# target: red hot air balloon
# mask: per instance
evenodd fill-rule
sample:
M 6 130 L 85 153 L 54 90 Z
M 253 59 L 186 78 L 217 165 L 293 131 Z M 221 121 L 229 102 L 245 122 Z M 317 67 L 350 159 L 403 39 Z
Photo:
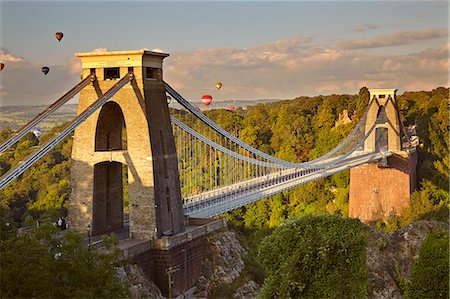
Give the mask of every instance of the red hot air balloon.
M 202 101 L 205 106 L 209 106 L 211 103 L 213 99 L 211 95 L 206 95 L 202 96 Z
M 56 32 L 55 35 L 56 39 L 60 42 L 62 39 L 64 35 L 62 32 Z
M 4 69 L 3 68 L 5 67 L 5 64 L 4 63 L 0 63 L 0 71 Z
M 41 72 L 45 74 L 43 75 L 47 75 L 50 69 L 46 66 L 45 66 L 43 67 L 42 67 L 41 71 L 43 71 Z

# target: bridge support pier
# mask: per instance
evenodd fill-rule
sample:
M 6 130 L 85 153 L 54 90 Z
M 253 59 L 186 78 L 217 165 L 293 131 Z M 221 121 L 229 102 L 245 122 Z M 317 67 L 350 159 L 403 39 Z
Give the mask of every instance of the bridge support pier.
M 417 154 L 415 149 L 405 151 L 402 147 L 402 140 L 400 116 L 396 96 L 396 89 L 369 89 L 370 103 L 366 123 L 366 131 L 369 135 L 364 144 L 364 151 L 388 152 L 394 153 L 388 159 L 374 164 L 366 164 L 350 169 L 349 216 L 357 218 L 364 222 L 371 222 L 386 218 L 391 214 L 400 215 L 403 208 L 409 205 L 409 196 L 416 186 L 416 174 Z
M 360 165 L 350 170 L 349 217 L 359 218 L 363 222 L 367 223 L 387 218 L 392 214 L 400 216 L 403 208 L 409 206 L 409 197 L 416 187 L 416 172 L 417 156 L 416 152 L 409 153 L 403 152 L 399 152 L 388 158 L 388 167 L 381 167 L 377 163 Z
M 161 291 L 164 296 L 168 296 L 170 294 L 175 297 L 184 293 L 193 287 L 202 273 L 202 262 L 206 256 L 207 252 L 206 239 L 209 234 L 214 231 L 227 228 L 225 218 L 219 219 L 199 219 L 191 218 L 187 220 L 185 232 L 173 236 L 169 236 L 154 240 L 150 249 L 142 252 L 134 256 L 134 260 L 138 263 L 144 272 L 155 284 Z

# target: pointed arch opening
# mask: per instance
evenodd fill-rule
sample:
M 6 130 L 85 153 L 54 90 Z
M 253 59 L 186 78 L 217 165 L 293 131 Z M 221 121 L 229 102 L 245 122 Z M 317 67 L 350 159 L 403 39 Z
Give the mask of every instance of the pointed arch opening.
M 127 150 L 127 139 L 126 126 L 123 113 L 121 108 L 116 102 L 110 101 L 103 106 L 100 113 L 97 123 L 95 139 L 95 151 L 102 151 Z

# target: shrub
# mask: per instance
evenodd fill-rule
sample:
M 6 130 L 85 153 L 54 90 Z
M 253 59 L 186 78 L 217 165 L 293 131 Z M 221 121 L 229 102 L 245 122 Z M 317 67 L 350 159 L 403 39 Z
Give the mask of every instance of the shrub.
M 367 291 L 367 268 L 365 260 L 365 247 L 367 243 L 368 233 L 367 227 L 357 219 L 345 218 L 338 215 L 307 215 L 282 224 L 269 236 L 263 240 L 259 248 L 258 257 L 266 270 L 267 278 L 264 286 L 260 294 L 260 298 L 363 298 Z
M 441 232 L 428 234 L 426 238 L 421 244 L 419 252 L 419 258 L 414 261 L 411 274 L 411 281 L 406 287 L 405 294 L 407 299 L 442 298 L 449 298 L 449 239 L 448 232 Z

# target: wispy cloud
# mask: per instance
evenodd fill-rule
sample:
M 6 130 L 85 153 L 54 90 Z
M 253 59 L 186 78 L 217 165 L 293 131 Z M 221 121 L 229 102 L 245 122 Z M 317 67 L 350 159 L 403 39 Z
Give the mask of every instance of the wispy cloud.
M 100 48 L 95 48 L 92 52 L 100 53 L 107 52 L 108 50 L 107 48 L 99 47 Z
M 311 95 L 337 93 L 357 93 L 361 87 L 366 86 L 370 88 L 391 87 L 403 90 L 425 90 L 448 84 L 448 63 L 449 44 L 447 40 L 437 47 L 415 52 L 412 47 L 409 53 L 391 54 L 387 51 L 374 53 L 356 48 L 344 47 L 345 43 L 339 40 L 333 43 L 326 43 L 309 36 L 295 36 L 295 37 L 264 44 L 250 48 L 216 48 L 174 52 L 164 61 L 164 79 L 187 98 L 198 100 L 204 94 L 211 94 L 217 100 L 271 98 L 287 99 L 303 95 Z M 11 57 L 7 67 L 2 72 L 2 79 L 0 93 L 1 105 L 34 105 L 50 103 L 78 82 L 81 71 L 80 59 L 75 58 L 68 60 L 62 65 L 49 65 L 50 73 L 44 77 L 40 70 L 42 66 L 19 57 L 3 49 L 0 54 Z M 440 30 L 433 34 L 425 34 L 431 30 L 423 30 L 418 34 L 407 34 L 406 40 L 431 38 L 429 36 L 442 36 L 448 33 Z M 215 89 L 215 81 L 221 81 L 224 86 L 219 90 Z M 399 33 L 393 33 L 385 36 L 394 36 Z
M 362 32 L 379 28 L 381 26 L 377 25 L 368 23 L 364 23 L 359 25 L 353 30 L 357 32 Z
M 6 63 L 7 62 L 22 62 L 25 60 L 21 57 L 17 56 L 11 54 L 8 50 L 4 48 L 0 48 L 0 62 Z
M 339 45 L 344 49 L 359 49 L 374 48 L 394 46 L 404 45 L 416 43 L 421 41 L 434 39 L 439 38 L 448 38 L 448 30 L 440 28 L 430 28 L 432 29 L 427 29 L 412 31 L 402 31 L 368 38 L 354 39 L 350 39 L 341 41 Z
M 16 56 L 5 49 L 1 49 L 0 54 L 1 60 L 5 57 L 10 60 L 3 60 L 8 62 L 4 70 L 2 70 L 0 100 L 0 106 L 15 105 L 40 105 L 50 103 L 54 101 L 72 87 L 78 82 L 81 68 L 76 73 L 75 69 L 76 61 L 71 60 L 63 65 L 48 65 L 50 71 L 45 77 L 41 71 L 42 65 L 28 61 L 24 58 Z
M 401 89 L 426 89 L 448 84 L 448 43 L 439 48 L 435 48 L 416 53 L 405 53 L 400 55 L 376 54 L 343 47 L 341 41 L 334 44 L 326 44 L 316 43 L 298 38 L 263 45 L 258 47 L 241 49 L 229 48 L 208 49 L 186 52 L 174 52 L 166 62 L 165 79 L 188 98 L 198 99 L 204 93 L 212 93 L 217 99 L 248 98 L 285 98 L 322 93 L 356 93 L 362 86 L 373 87 L 386 87 L 390 86 Z M 224 84 L 220 91 L 214 90 L 214 83 L 217 79 Z M 280 44 L 291 45 L 286 47 L 280 47 Z

